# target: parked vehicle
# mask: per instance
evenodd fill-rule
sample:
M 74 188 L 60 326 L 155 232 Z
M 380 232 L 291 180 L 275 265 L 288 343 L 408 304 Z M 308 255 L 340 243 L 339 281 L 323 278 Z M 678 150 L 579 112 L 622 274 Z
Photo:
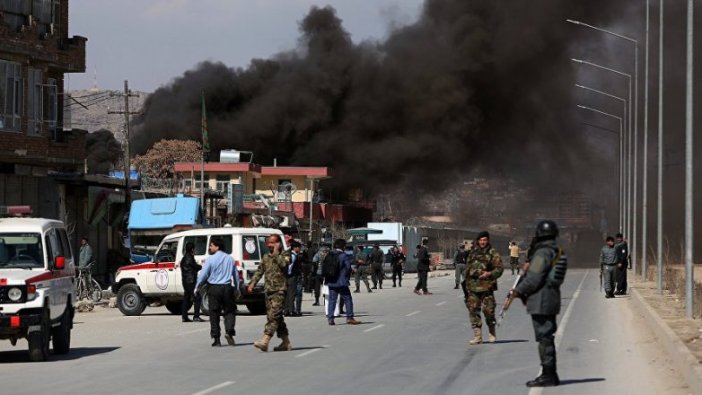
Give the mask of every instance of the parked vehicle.
M 9 341 L 15 346 L 18 340 L 25 337 L 28 341 L 29 357 L 30 361 L 45 361 L 49 356 L 49 344 L 53 343 L 53 351 L 56 355 L 69 353 L 74 313 L 74 287 L 73 282 L 75 274 L 74 259 L 65 227 L 61 221 L 37 218 L 1 218 L 0 223 L 0 339 Z
M 263 289 L 263 282 L 259 282 L 253 293 L 249 294 L 244 288 L 257 269 L 263 254 L 267 251 L 266 238 L 272 234 L 278 234 L 283 239 L 281 230 L 266 228 L 250 228 L 225 227 L 217 228 L 195 229 L 171 234 L 165 237 L 158 248 L 153 261 L 122 267 L 116 272 L 116 282 L 112 286 L 112 292 L 117 295 L 117 306 L 124 315 L 140 315 L 150 303 L 161 302 L 172 314 L 181 314 L 183 293 L 180 265 L 187 243 L 192 242 L 195 247 L 195 259 L 201 266 L 208 256 L 208 246 L 212 238 L 220 238 L 225 246 L 224 250 L 232 255 L 237 268 L 241 286 L 240 290 L 241 297 L 237 299 L 237 304 L 244 304 L 252 314 L 265 314 L 265 301 Z M 208 305 L 207 289 L 199 290 L 203 297 L 202 310 L 203 314 L 208 314 Z

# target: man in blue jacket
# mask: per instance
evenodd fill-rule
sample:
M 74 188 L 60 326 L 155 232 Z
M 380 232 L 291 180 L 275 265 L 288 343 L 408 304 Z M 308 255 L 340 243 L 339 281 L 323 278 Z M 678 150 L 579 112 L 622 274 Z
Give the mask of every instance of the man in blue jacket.
M 334 318 L 334 312 L 338 297 L 340 296 L 345 306 L 347 324 L 352 325 L 358 325 L 362 321 L 355 320 L 354 316 L 352 295 L 349 288 L 351 272 L 351 260 L 349 256 L 345 254 L 344 250 L 346 245 L 346 241 L 342 239 L 337 239 L 333 246 L 334 250 L 329 253 L 328 259 L 336 259 L 340 266 L 338 276 L 334 279 L 326 278 L 325 282 L 329 289 L 329 307 L 327 311 L 328 325 L 335 325 Z

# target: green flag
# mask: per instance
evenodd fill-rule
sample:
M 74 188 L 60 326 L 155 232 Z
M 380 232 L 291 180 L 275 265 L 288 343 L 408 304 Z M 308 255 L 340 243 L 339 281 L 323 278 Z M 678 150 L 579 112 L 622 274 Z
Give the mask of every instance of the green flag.
M 203 155 L 207 155 L 210 151 L 210 147 L 208 134 L 206 114 L 205 100 L 204 91 L 202 93 L 202 112 L 201 125 L 202 141 Z

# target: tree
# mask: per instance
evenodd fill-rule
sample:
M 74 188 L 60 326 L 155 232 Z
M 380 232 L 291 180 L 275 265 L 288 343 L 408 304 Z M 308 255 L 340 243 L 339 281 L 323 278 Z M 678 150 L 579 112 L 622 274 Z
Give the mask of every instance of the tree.
M 132 159 L 132 163 L 141 173 L 144 177 L 164 179 L 172 178 L 174 173 L 174 164 L 177 162 L 199 162 L 201 159 L 202 152 L 200 143 L 192 140 L 168 140 L 164 139 L 154 144 L 144 155 L 139 155 Z
M 88 134 L 85 141 L 87 165 L 88 165 L 88 173 L 93 174 L 107 174 L 123 156 L 123 152 L 119 143 L 115 138 L 112 132 L 106 129 L 99 130 Z

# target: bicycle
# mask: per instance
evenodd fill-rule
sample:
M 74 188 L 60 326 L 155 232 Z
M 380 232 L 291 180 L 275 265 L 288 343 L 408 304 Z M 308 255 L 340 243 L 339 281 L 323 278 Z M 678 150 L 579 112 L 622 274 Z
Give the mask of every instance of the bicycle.
M 78 300 L 90 299 L 94 302 L 99 302 L 102 298 L 102 290 L 98 282 L 92 277 L 91 268 L 94 262 L 90 262 L 85 268 L 78 267 L 79 274 L 76 283 L 76 295 Z

